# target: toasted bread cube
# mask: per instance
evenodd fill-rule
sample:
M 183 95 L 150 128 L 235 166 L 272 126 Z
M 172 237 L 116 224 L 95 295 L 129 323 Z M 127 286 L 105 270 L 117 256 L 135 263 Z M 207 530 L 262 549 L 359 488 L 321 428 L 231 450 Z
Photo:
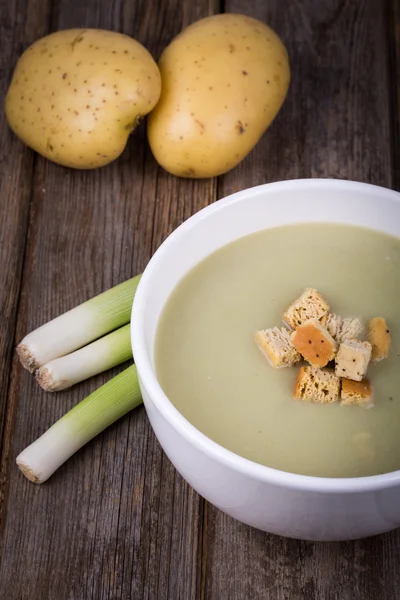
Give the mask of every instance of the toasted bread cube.
M 366 379 L 359 382 L 347 379 L 343 379 L 341 389 L 341 405 L 370 404 L 372 399 L 372 388 L 370 382 Z
M 368 322 L 368 340 L 372 346 L 372 352 L 371 361 L 375 363 L 387 358 L 391 344 L 391 337 L 389 329 L 385 320 L 383 317 L 375 317 Z
M 273 368 L 289 367 L 295 364 L 301 360 L 301 356 L 294 348 L 290 338 L 290 333 L 286 328 L 282 327 L 281 329 L 276 327 L 265 330 L 261 330 L 256 333 L 255 340 L 260 350 Z
M 335 372 L 337 376 L 356 381 L 362 381 L 366 373 L 371 356 L 372 347 L 370 343 L 357 340 L 346 340 L 340 344 L 338 352 L 335 358 Z
M 359 339 L 360 336 L 363 330 L 363 326 L 362 322 L 359 318 L 349 317 L 343 318 L 335 314 L 329 313 L 326 319 L 325 326 L 330 334 L 335 340 L 339 344 L 344 341 L 350 339 Z
M 327 365 L 334 357 L 337 349 L 337 345 L 335 341 L 324 326 L 316 319 L 310 319 L 295 329 L 291 336 L 292 343 L 296 350 L 313 366 L 317 368 L 321 368 Z
M 336 376 L 333 370 L 328 369 L 322 370 L 309 366 L 305 366 L 300 368 L 294 391 L 294 399 L 318 403 L 332 403 L 338 400 L 340 393 L 340 378 Z
M 323 297 L 314 288 L 307 288 L 295 302 L 289 306 L 283 315 L 283 320 L 293 329 L 295 329 L 310 319 L 314 318 L 320 321 L 327 315 L 330 307 Z

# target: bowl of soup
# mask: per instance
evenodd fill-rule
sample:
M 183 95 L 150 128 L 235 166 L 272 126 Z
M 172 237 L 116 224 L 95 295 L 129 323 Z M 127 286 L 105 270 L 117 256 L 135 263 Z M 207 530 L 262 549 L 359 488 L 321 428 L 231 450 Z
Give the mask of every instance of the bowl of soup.
M 132 310 L 132 344 L 146 411 L 158 440 L 177 470 L 200 495 L 224 512 L 255 528 L 287 537 L 310 540 L 349 540 L 386 532 L 400 525 L 400 194 L 384 188 L 356 182 L 322 179 L 270 183 L 235 193 L 198 212 L 175 230 L 158 249 L 142 275 Z M 390 326 L 392 344 L 388 358 L 369 368 L 368 375 L 374 387 L 374 406 L 344 406 L 339 402 L 321 404 L 292 399 L 297 373 L 295 368 L 272 369 L 253 342 L 255 331 L 281 324 L 283 311 L 306 287 L 319 290 L 339 314 L 356 315 L 364 320 L 383 315 Z

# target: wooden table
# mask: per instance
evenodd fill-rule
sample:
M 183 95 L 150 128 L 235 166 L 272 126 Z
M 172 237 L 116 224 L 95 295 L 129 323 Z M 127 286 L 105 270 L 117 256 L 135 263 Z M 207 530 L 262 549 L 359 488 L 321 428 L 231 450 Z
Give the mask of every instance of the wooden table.
M 259 600 L 335 599 L 395 600 L 400 597 L 400 531 L 353 543 L 321 544 L 286 540 L 251 529 L 224 515 L 197 495 L 174 470 L 152 433 L 143 408 L 136 410 L 85 447 L 41 487 L 27 482 L 15 466 L 15 456 L 87 393 L 109 378 L 109 373 L 60 394 L 45 394 L 19 364 L 13 348 L 24 334 L 62 312 L 142 270 L 157 247 L 174 228 L 200 208 L 236 190 L 270 181 L 304 177 L 348 178 L 400 189 L 400 90 L 397 78 L 400 64 L 400 2 L 379 0 L 290 0 L 166 0 L 162 2 L 147 0 L 3 0 L 0 11 L 0 37 L 1 92 L 3 97 L 17 56 L 32 42 L 52 30 L 79 26 L 109 28 L 133 35 L 156 56 L 181 28 L 199 18 L 222 11 L 247 13 L 271 24 L 286 42 L 291 57 L 292 81 L 289 97 L 275 122 L 248 158 L 227 176 L 203 181 L 182 180 L 168 175 L 157 166 L 147 146 L 143 126 L 133 135 L 122 157 L 106 168 L 91 172 L 73 171 L 51 164 L 24 147 L 11 133 L 1 116 L 0 214 L 0 600 L 143 600 Z

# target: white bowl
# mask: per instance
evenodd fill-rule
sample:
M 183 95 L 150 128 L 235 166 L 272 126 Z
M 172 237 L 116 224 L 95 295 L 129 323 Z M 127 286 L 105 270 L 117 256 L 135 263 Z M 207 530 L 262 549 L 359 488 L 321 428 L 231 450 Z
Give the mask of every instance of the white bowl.
M 369 227 L 400 237 L 400 193 L 367 184 L 336 180 L 313 179 L 272 183 L 239 192 L 217 202 L 194 215 L 174 231 L 156 252 L 145 270 L 138 288 L 132 311 L 132 346 L 147 414 L 157 437 L 166 454 L 181 474 L 197 492 L 221 510 L 241 521 L 262 530 L 294 538 L 312 540 L 348 540 L 385 532 L 400 526 L 400 471 L 376 476 L 355 478 L 322 478 L 297 475 L 266 467 L 236 455 L 209 439 L 186 420 L 164 394 L 157 380 L 154 367 L 154 343 L 159 317 L 171 292 L 184 275 L 203 258 L 222 246 L 240 237 L 262 229 L 298 222 L 337 222 Z

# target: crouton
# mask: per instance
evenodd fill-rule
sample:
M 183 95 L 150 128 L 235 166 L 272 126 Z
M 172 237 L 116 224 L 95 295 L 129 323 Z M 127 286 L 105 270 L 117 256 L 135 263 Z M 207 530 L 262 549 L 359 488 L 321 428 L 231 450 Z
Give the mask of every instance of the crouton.
M 368 322 L 368 340 L 372 346 L 372 352 L 371 361 L 375 363 L 387 358 L 390 349 L 391 341 L 390 331 L 384 318 L 382 317 L 375 317 Z
M 317 368 L 321 368 L 327 365 L 334 357 L 337 349 L 337 345 L 335 341 L 324 326 L 316 319 L 310 319 L 295 329 L 291 336 L 292 343 L 296 350 L 313 366 Z
M 307 288 L 295 302 L 290 305 L 283 315 L 283 320 L 293 329 L 303 324 L 310 319 L 314 318 L 320 321 L 326 316 L 330 308 L 328 304 L 320 294 L 314 288 Z
M 370 343 L 357 340 L 346 340 L 340 344 L 339 349 L 335 358 L 335 372 L 337 376 L 356 381 L 362 381 L 367 371 L 368 365 L 371 357 L 372 347 Z
M 362 321 L 358 318 L 349 317 L 343 318 L 335 314 L 331 313 L 327 315 L 325 326 L 330 334 L 336 341 L 339 344 L 344 341 L 350 339 L 359 339 L 360 336 L 363 330 L 363 326 Z
M 255 340 L 260 350 L 267 359 L 271 366 L 275 368 L 289 367 L 292 366 L 301 360 L 301 356 L 295 349 L 292 344 L 290 337 L 290 333 L 287 329 L 282 327 L 281 329 L 275 327 L 270 329 L 258 331 L 255 336 Z
M 308 366 L 300 368 L 294 391 L 294 399 L 318 403 L 332 403 L 338 400 L 340 393 L 340 378 L 336 376 L 332 369 L 323 370 Z
M 341 404 L 343 405 L 366 404 L 370 404 L 372 397 L 372 388 L 370 382 L 366 379 L 359 382 L 347 379 L 343 379 L 341 389 Z

